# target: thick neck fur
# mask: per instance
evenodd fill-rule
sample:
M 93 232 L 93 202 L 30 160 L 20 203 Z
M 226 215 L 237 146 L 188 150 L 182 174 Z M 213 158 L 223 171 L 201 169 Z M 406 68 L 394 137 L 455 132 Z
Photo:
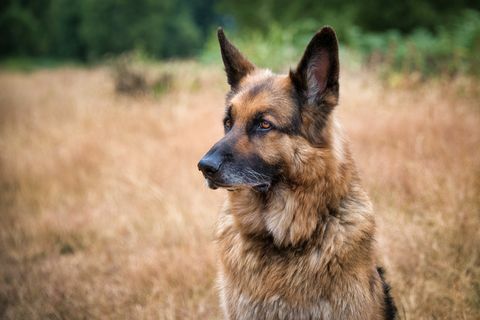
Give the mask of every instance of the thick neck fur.
M 236 226 L 243 235 L 250 236 L 270 234 L 274 244 L 279 247 L 295 247 L 308 240 L 320 225 L 326 216 L 336 214 L 342 200 L 347 194 L 351 188 L 352 182 L 357 179 L 349 152 L 344 142 L 338 125 L 332 115 L 324 130 L 325 147 L 313 147 L 304 141 L 295 141 L 296 148 L 291 161 L 294 165 L 284 174 L 288 175 L 288 181 L 277 182 L 267 193 L 260 193 L 250 189 L 240 189 L 229 193 L 229 209 L 235 221 Z

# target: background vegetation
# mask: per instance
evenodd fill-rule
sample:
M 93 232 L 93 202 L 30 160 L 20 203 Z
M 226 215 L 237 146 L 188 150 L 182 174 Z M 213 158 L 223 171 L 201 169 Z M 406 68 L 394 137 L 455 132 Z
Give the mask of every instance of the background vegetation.
M 402 319 L 480 319 L 480 119 L 479 96 L 480 2 L 474 1 L 309 1 L 101 0 L 3 0 L 0 9 L 0 319 L 222 319 L 215 286 L 216 256 L 213 238 L 217 213 L 225 193 L 207 189 L 195 163 L 222 134 L 221 117 L 227 87 L 215 34 L 216 27 L 223 24 L 231 39 L 256 63 L 282 72 L 296 63 L 313 32 L 326 23 L 337 29 L 341 45 L 341 97 L 336 112 L 345 130 L 364 185 L 375 205 L 378 246 Z
M 399 72 L 417 72 L 424 76 L 442 73 L 450 74 L 465 73 L 480 75 L 480 2 L 471 0 L 447 1 L 432 0 L 389 2 L 378 0 L 355 1 L 351 0 L 338 1 L 328 0 L 277 1 L 185 0 L 106 0 L 102 1 L 88 0 L 5 0 L 0 5 L 0 56 L 12 64 L 19 61 L 18 57 L 36 58 L 41 62 L 53 62 L 58 59 L 88 62 L 96 61 L 128 51 L 136 51 L 152 58 L 179 58 L 201 56 L 204 62 L 218 58 L 214 38 L 215 26 L 222 25 L 239 36 L 253 58 L 274 68 L 283 67 L 299 54 L 298 50 L 321 25 L 329 24 L 334 26 L 341 40 L 341 44 L 355 53 L 360 59 Z M 270 54 L 272 46 L 277 49 L 275 55 Z

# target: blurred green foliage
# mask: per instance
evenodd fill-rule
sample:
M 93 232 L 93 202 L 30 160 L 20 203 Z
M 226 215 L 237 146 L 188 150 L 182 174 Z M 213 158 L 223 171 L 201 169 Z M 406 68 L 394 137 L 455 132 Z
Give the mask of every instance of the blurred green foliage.
M 423 28 L 418 28 L 409 34 L 403 35 L 394 29 L 386 32 L 364 32 L 357 28 L 350 29 L 345 40 L 349 47 L 357 52 L 361 53 L 370 65 L 380 65 L 392 70 L 404 73 L 412 73 L 416 72 L 424 76 L 439 74 L 455 75 L 460 73 L 480 76 L 480 12 L 468 10 L 461 13 L 447 25 L 438 25 L 433 31 Z
M 298 61 L 302 52 L 308 41 L 322 25 L 332 25 L 336 30 L 341 46 L 341 54 L 348 55 L 347 61 L 352 62 L 356 58 L 370 66 L 386 72 L 417 73 L 423 77 L 439 74 L 455 75 L 460 73 L 480 76 L 480 2 L 462 0 L 454 2 L 448 1 L 415 1 L 393 2 L 377 0 L 352 1 L 348 0 L 340 1 L 326 0 L 280 1 L 266 0 L 255 6 L 255 1 L 248 0 L 240 2 L 222 1 L 220 8 L 226 12 L 240 12 L 234 16 L 236 23 L 229 27 L 235 32 L 235 43 L 256 63 L 276 70 L 291 66 Z M 218 59 L 215 40 L 212 36 L 202 56 L 204 61 Z M 255 7 L 255 10 L 247 11 L 249 7 Z
M 3 0 L 0 4 L 0 56 L 45 56 L 85 60 L 101 58 L 106 54 L 117 54 L 135 49 L 144 51 L 153 57 L 162 58 L 191 56 L 198 53 L 204 40 L 212 25 L 218 23 L 213 0 L 100 0 Z
M 309 39 L 322 25 L 332 25 L 337 32 L 342 46 L 342 53 L 358 57 L 372 66 L 383 66 L 396 72 L 417 72 L 423 75 L 467 73 L 480 76 L 480 1 L 466 0 L 449 1 L 445 0 L 410 0 L 393 2 L 380 0 L 365 0 L 361 1 L 307 0 L 288 1 L 284 0 L 240 1 L 224 0 L 4 0 L 0 4 L 0 57 L 8 57 L 10 62 L 26 61 L 15 57 L 32 57 L 40 61 L 48 61 L 58 59 L 93 61 L 125 52 L 141 52 L 151 58 L 193 57 L 200 56 L 203 61 L 220 61 L 214 29 L 219 25 L 223 25 L 236 44 L 256 63 L 278 69 L 296 62 Z
M 318 24 L 310 20 L 306 20 L 299 23 L 295 24 L 286 29 L 275 23 L 270 25 L 267 31 L 263 31 L 237 32 L 233 34 L 227 32 L 227 35 L 231 40 L 241 51 L 246 56 L 256 64 L 260 66 L 271 68 L 278 71 L 298 61 L 306 45 L 313 35 L 318 29 Z M 221 61 L 220 52 L 218 48 L 218 41 L 214 33 L 209 39 L 201 56 L 201 60 L 208 63 Z
M 356 26 L 351 26 L 342 32 L 338 32 L 339 36 L 341 54 L 348 55 L 348 59 L 341 60 L 351 62 L 359 59 L 368 66 L 382 69 L 387 72 L 418 73 L 424 77 L 439 74 L 455 75 L 460 73 L 480 76 L 480 12 L 471 10 L 462 13 L 447 26 L 439 26 L 432 31 L 425 28 L 418 28 L 407 34 L 403 34 L 394 28 L 383 32 L 367 32 Z M 265 32 L 256 31 L 250 32 L 239 31 L 233 37 L 233 42 L 256 64 L 277 70 L 284 70 L 288 66 L 292 67 L 299 60 L 304 49 L 309 40 L 318 29 L 319 23 L 313 20 L 306 20 L 283 29 L 278 23 L 271 24 Z M 201 57 L 204 62 L 221 61 L 216 36 L 211 36 Z
M 412 0 L 396 1 L 374 0 L 299 0 L 295 1 L 287 0 L 245 0 L 241 1 L 229 0 L 221 0 L 218 7 L 222 12 L 233 14 L 240 28 L 268 31 L 272 23 L 280 25 L 285 29 L 303 20 L 313 20 L 323 24 L 329 24 L 335 26 L 338 34 L 343 35 L 353 24 L 365 31 L 376 32 L 383 32 L 387 30 L 394 29 L 402 33 L 409 33 L 419 28 L 435 31 L 438 26 L 452 23 L 466 9 L 480 10 L 480 2 L 476 0 Z

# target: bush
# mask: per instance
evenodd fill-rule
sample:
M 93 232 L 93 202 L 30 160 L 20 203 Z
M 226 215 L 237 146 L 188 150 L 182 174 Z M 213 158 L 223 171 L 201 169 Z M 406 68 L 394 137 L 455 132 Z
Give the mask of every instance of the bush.
M 409 73 L 417 72 L 425 76 L 444 74 L 452 75 L 464 73 L 480 77 L 480 59 L 478 53 L 480 49 L 480 13 L 475 11 L 466 11 L 450 26 L 437 28 L 436 32 L 431 32 L 424 29 L 417 29 L 409 35 L 402 35 L 395 30 L 382 33 L 365 33 L 356 28 L 351 29 L 346 41 L 350 48 L 359 52 L 369 64 L 379 64 L 391 71 Z
M 412 33 L 406 35 L 397 30 L 391 30 L 380 33 L 366 32 L 355 26 L 332 26 L 338 30 L 341 52 L 347 52 L 349 57 L 358 55 L 363 62 L 372 67 L 379 68 L 387 72 L 402 73 L 416 73 L 423 77 L 427 77 L 443 74 L 451 75 L 464 74 L 480 76 L 480 13 L 476 11 L 466 11 L 449 26 L 438 27 L 435 32 L 422 28 L 415 29 Z M 286 30 L 275 23 L 265 32 L 256 31 L 246 32 L 227 32 L 227 34 L 243 53 L 256 64 L 278 70 L 292 65 L 298 61 L 307 43 L 321 25 L 313 19 L 290 25 Z M 221 61 L 217 39 L 212 35 L 201 57 L 204 62 Z
M 159 65 L 154 63 L 150 58 L 145 56 L 138 52 L 130 52 L 118 56 L 110 60 L 111 74 L 113 79 L 116 92 L 121 94 L 130 95 L 154 94 L 157 97 L 170 90 L 174 82 L 174 76 L 169 70 L 165 70 Z

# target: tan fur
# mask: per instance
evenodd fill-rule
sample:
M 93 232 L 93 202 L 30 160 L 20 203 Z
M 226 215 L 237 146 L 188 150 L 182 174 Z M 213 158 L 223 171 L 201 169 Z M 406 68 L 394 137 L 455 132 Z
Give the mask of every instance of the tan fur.
M 260 154 L 265 161 L 273 163 L 280 157 L 290 164 L 283 173 L 293 183 L 285 184 L 279 182 L 265 200 L 264 195 L 247 188 L 241 188 L 230 191 L 218 223 L 217 240 L 220 258 L 220 267 L 218 281 L 226 319 L 383 319 L 383 293 L 381 281 L 376 269 L 374 234 L 375 224 L 371 203 L 361 186 L 347 146 L 333 112 L 329 117 L 322 133 L 324 144 L 321 148 L 312 146 L 303 136 L 291 136 L 273 132 L 261 142 L 250 141 L 245 137 L 239 138 L 235 151 L 245 153 L 261 150 Z M 269 121 L 282 123 L 291 118 L 293 105 L 286 93 L 291 85 L 285 76 L 272 76 L 270 72 L 252 73 L 243 79 L 238 92 L 230 101 L 237 123 L 236 129 L 240 135 L 245 122 L 254 112 L 262 111 L 273 104 L 277 106 Z M 270 88 L 253 97 L 247 92 L 256 84 L 267 80 L 272 83 Z M 302 121 L 306 126 L 309 122 L 308 115 L 304 115 Z

